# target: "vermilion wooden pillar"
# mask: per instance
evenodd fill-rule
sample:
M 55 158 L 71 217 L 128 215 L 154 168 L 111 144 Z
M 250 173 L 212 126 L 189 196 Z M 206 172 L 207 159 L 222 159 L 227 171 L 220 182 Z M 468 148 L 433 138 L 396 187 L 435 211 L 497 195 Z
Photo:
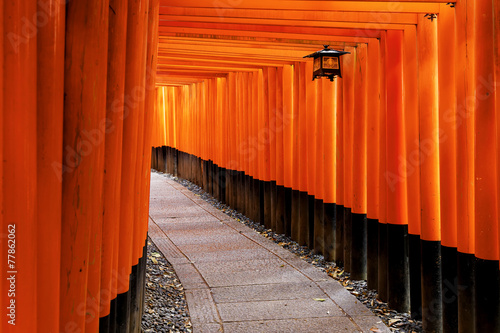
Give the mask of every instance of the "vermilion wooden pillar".
M 379 139 L 380 133 L 380 105 L 381 101 L 380 90 L 380 41 L 376 40 L 368 43 L 368 54 L 367 77 L 369 88 L 367 91 L 367 101 L 368 105 L 367 114 L 367 239 L 367 284 L 370 289 L 376 289 L 378 285 L 378 230 L 379 208 L 379 196 L 380 148 Z
M 60 330 L 98 330 L 100 280 L 102 208 L 101 202 L 104 167 L 107 57 L 108 39 L 108 1 L 68 2 L 66 12 L 65 90 L 64 141 L 63 161 L 68 165 L 63 177 L 62 208 L 61 286 L 71 286 L 61 289 L 61 305 Z M 93 98 L 82 98 L 82 96 L 93 96 Z
M 422 317 L 424 330 L 442 332 L 441 280 L 441 230 L 439 160 L 439 142 L 440 138 L 439 121 L 438 76 L 438 58 L 437 21 L 419 16 L 417 29 L 419 74 L 420 138 L 421 194 L 421 235 L 422 257 L 421 261 L 422 275 Z
M 118 316 L 116 320 L 119 324 L 119 329 L 126 330 L 131 329 L 129 320 L 131 311 L 130 307 L 132 294 L 130 278 L 134 286 L 135 274 L 132 274 L 132 266 L 136 264 L 137 248 L 134 242 L 139 235 L 134 234 L 140 230 L 136 227 L 140 215 L 138 208 L 136 196 L 140 193 L 138 185 L 139 181 L 140 170 L 137 160 L 138 148 L 142 141 L 139 128 L 142 123 L 144 108 L 145 46 L 147 8 L 148 2 L 144 0 L 128 1 L 127 34 L 125 78 L 125 100 L 123 129 L 122 163 L 121 186 L 121 197 L 119 237 L 119 255 L 118 259 L 120 276 L 118 283 Z M 130 275 L 129 279 L 125 278 Z
M 420 196 L 420 171 L 419 122 L 418 81 L 417 42 L 416 26 L 406 26 L 404 32 L 404 51 L 403 58 L 404 92 L 405 94 L 404 105 L 405 110 L 406 168 L 408 203 L 409 261 L 411 313 L 413 318 L 421 318 L 421 249 L 421 244 L 420 236 L 421 226 L 420 221 L 421 217 Z
M 457 100 L 455 121 L 456 125 L 457 147 L 457 164 L 456 168 L 457 176 L 457 231 L 458 273 L 457 288 L 458 296 L 458 331 L 462 333 L 474 331 L 474 274 L 475 260 L 474 256 L 475 244 L 474 228 L 475 222 L 474 204 L 475 192 L 474 165 L 475 117 L 474 118 L 475 105 L 474 100 L 469 97 L 474 96 L 477 82 L 474 78 L 475 51 L 473 35 L 474 31 L 474 13 L 475 1 L 469 0 L 464 0 L 457 3 L 455 7 L 456 19 L 456 50 L 455 54 L 456 64 L 456 92 Z M 459 289 L 458 286 L 466 286 Z
M 313 249 L 318 253 L 324 254 L 324 249 L 325 245 L 324 240 L 325 231 L 324 220 L 324 191 L 325 187 L 324 170 L 324 166 L 325 162 L 324 157 L 324 135 L 323 131 L 324 117 L 326 106 L 324 103 L 324 95 L 325 79 L 321 79 L 317 81 L 316 98 L 317 107 L 316 108 L 314 126 L 314 145 L 315 153 L 314 178 L 315 187 L 314 198 L 314 212 L 313 216 L 314 222 L 314 234 Z M 331 81 L 326 82 L 334 85 Z
M 344 123 L 343 100 L 343 80 L 337 76 L 336 80 L 337 84 L 337 110 L 336 115 L 337 119 L 336 148 L 337 153 L 336 156 L 336 201 L 337 204 L 336 209 L 336 224 L 335 261 L 338 265 L 343 266 L 344 260 L 344 231 L 343 233 L 344 225 L 344 203 L 345 191 L 344 154 L 344 128 L 343 121 Z
M 323 111 L 322 127 L 323 133 L 322 141 L 323 143 L 323 152 L 324 160 L 318 163 L 324 165 L 320 171 L 324 172 L 320 175 L 319 180 L 324 182 L 324 250 L 323 254 L 326 260 L 331 261 L 335 261 L 336 231 L 336 206 L 337 172 L 336 168 L 337 148 L 337 119 L 338 105 L 337 101 L 338 81 L 330 82 L 322 79 L 323 91 L 322 99 Z
M 291 238 L 296 241 L 299 241 L 300 227 L 300 191 L 301 187 L 300 166 L 300 159 L 301 155 L 300 144 L 300 124 L 299 120 L 300 102 L 301 72 L 302 74 L 300 62 L 295 62 L 293 69 L 293 110 L 292 131 L 293 135 L 292 148 L 293 150 L 292 155 L 293 169 L 291 170 L 293 178 L 292 176 L 291 223 Z
M 285 234 L 291 237 L 292 213 L 293 208 L 292 203 L 293 190 L 295 190 L 294 181 L 294 155 L 295 151 L 294 140 L 294 108 L 293 91 L 296 78 L 294 74 L 294 65 L 286 65 L 283 69 L 283 158 L 285 197 Z
M 22 19 L 34 17 L 37 7 L 35 2 L 4 2 L 2 22 L 3 26 L 3 93 L 4 99 L 2 107 L 3 121 L 2 136 L 3 148 L 3 203 L 3 220 L 1 249 L 3 256 L 2 288 L 1 302 L 3 313 L 1 325 L 2 331 L 11 331 L 12 325 L 7 322 L 13 318 L 6 315 L 12 311 L 8 308 L 12 299 L 16 301 L 15 320 L 15 330 L 25 332 L 35 332 L 37 327 L 36 321 L 37 309 L 37 286 L 32 279 L 37 276 L 37 225 L 36 221 L 37 177 L 36 165 L 37 161 L 37 139 L 36 135 L 37 123 L 37 37 L 26 31 Z M 13 234 L 15 229 L 15 257 L 8 257 L 8 235 Z M 16 293 L 15 299 L 8 296 L 12 275 L 15 275 Z M 52 266 L 40 268 L 42 272 Z M 14 271 L 18 273 L 8 273 Z M 46 274 L 51 274 L 48 270 Z
M 263 173 L 264 177 L 261 179 L 263 182 L 263 187 L 261 190 L 261 194 L 263 198 L 264 217 L 263 221 L 266 228 L 271 228 L 272 224 L 271 209 L 271 172 L 270 168 L 271 154 L 270 140 L 269 119 L 270 119 L 269 112 L 272 112 L 269 108 L 269 81 L 270 72 L 268 67 L 263 70 L 263 86 L 260 87 L 263 91 L 262 98 L 262 114 L 263 118 L 261 123 L 262 133 L 260 142 L 263 147 L 263 156 L 261 166 L 263 169 Z
M 116 13 L 109 12 L 108 66 L 106 112 L 109 129 L 106 134 L 105 143 L 105 174 L 103 186 L 103 197 L 107 199 L 103 203 L 103 232 L 101 288 L 101 306 L 100 317 L 106 317 L 100 324 L 100 330 L 109 329 L 112 320 L 109 316 L 111 312 L 111 300 L 116 299 L 117 293 L 116 287 L 117 281 L 115 272 L 118 268 L 118 249 L 119 240 L 121 172 L 123 124 L 124 100 L 126 40 L 127 14 L 127 2 L 120 0 L 110 0 L 110 5 Z
M 4 26 L 3 22 L 0 26 L 0 128 L 3 132 L 4 120 L 4 108 L 5 108 L 3 96 L 4 94 Z M 3 179 L 3 163 L 0 163 L 0 229 L 5 230 L 6 226 L 4 223 L 4 205 L 3 194 L 4 190 Z M 4 161 L 4 140 L 3 135 L 0 135 L 0 161 Z M 8 281 L 2 281 L 0 284 L 0 292 L 4 293 L 4 287 Z M 3 6 L 0 6 L 0 18 L 4 19 L 4 10 Z M 5 268 L 5 257 L 0 258 L 0 265 Z M 0 296 L 0 305 L 3 309 L 5 303 L 4 298 Z M 5 247 L 0 245 L 0 250 L 4 251 Z M 3 326 L 1 326 L 3 330 Z
M 299 167 L 298 169 L 300 181 L 299 186 L 299 232 L 297 241 L 298 241 L 300 245 L 308 245 L 310 235 L 309 222 L 308 198 L 307 193 L 308 188 L 307 167 L 307 130 L 307 107 L 306 93 L 307 81 L 309 78 L 306 63 L 300 63 L 299 82 L 299 91 L 297 92 L 299 96 L 299 108 L 298 112 L 299 118 Z
M 484 83 L 495 79 L 495 45 L 494 40 L 493 1 L 479 0 L 475 2 L 474 20 L 476 23 L 474 36 L 476 53 L 474 67 L 475 77 L 478 82 L 476 88 L 475 133 L 476 142 L 474 159 L 475 169 L 475 253 L 476 257 L 475 278 L 475 328 L 476 332 L 500 331 L 500 298 L 499 283 L 498 209 L 497 191 L 498 183 L 496 172 L 496 157 L 494 153 L 498 148 L 496 140 L 496 119 L 498 111 L 495 107 L 495 87 L 489 86 Z
M 455 56 L 456 45 L 455 40 L 455 9 L 443 4 L 441 4 L 438 25 L 439 100 L 439 126 L 440 130 L 439 137 L 440 178 L 441 232 L 442 286 L 443 332 L 458 332 L 458 293 L 455 283 L 457 276 L 457 174 L 456 119 Z
M 64 52 L 65 6 L 57 1 L 50 1 L 45 4 L 52 9 L 52 16 L 47 15 L 47 24 L 39 27 L 37 42 L 38 59 L 37 78 L 37 212 L 37 223 L 43 227 L 38 229 L 37 260 L 38 265 L 37 278 L 38 285 L 43 287 L 37 288 L 37 331 L 59 331 L 60 276 L 61 230 L 62 181 L 64 172 L 62 168 L 63 124 L 64 98 Z M 44 10 L 39 2 L 38 9 L 42 14 Z
M 399 311 L 409 311 L 409 299 L 408 237 L 407 182 L 406 174 L 404 116 L 403 91 L 403 31 L 389 30 L 387 36 L 386 70 L 387 74 L 386 91 L 387 101 L 386 130 L 386 173 L 384 177 L 387 182 L 387 240 L 388 302 L 390 306 Z
M 145 107 L 144 138 L 142 156 L 142 171 L 139 177 L 142 179 L 142 187 L 139 196 L 139 201 L 142 206 L 140 220 L 139 218 L 141 236 L 138 241 L 137 247 L 142 249 L 142 253 L 138 253 L 141 257 L 139 261 L 138 276 L 137 285 L 138 295 L 136 303 L 139 309 L 136 314 L 135 328 L 140 330 L 141 321 L 143 313 L 145 277 L 146 267 L 146 245 L 146 240 L 148 227 L 149 209 L 149 205 L 151 161 L 152 129 L 154 119 L 155 91 L 157 60 L 158 28 L 159 16 L 159 0 L 149 0 L 148 17 L 148 33 L 146 63 L 146 78 Z
M 387 47 L 387 32 L 383 32 L 380 40 L 381 46 L 380 69 L 380 86 L 381 92 L 380 117 L 379 121 L 380 127 L 380 134 L 379 138 L 380 150 L 379 189 L 379 214 L 378 247 L 378 293 L 381 300 L 387 301 L 387 249 L 387 193 L 388 187 L 386 155 L 387 129 L 387 79 L 386 63 Z
M 283 95 L 284 87 L 284 67 L 277 67 L 276 84 L 276 107 L 275 116 L 276 148 L 276 209 L 275 213 L 276 219 L 276 233 L 285 234 L 285 185 L 284 178 L 285 174 L 284 145 L 284 104 Z
M 343 239 L 344 267 L 347 272 L 351 272 L 352 227 L 353 171 L 353 127 L 354 121 L 353 117 L 354 111 L 354 103 L 355 97 L 354 84 L 356 57 L 356 48 L 349 47 L 345 50 L 351 53 L 343 56 L 342 64 L 343 76 L 343 128 L 344 180 L 344 235 Z
M 277 97 L 276 91 L 277 87 L 277 67 L 268 67 L 268 96 L 268 134 L 269 156 L 270 184 L 269 182 L 270 210 L 270 225 L 273 230 L 276 230 L 276 204 L 277 200 L 276 185 L 276 171 L 277 173 L 276 164 L 277 157 L 276 154 L 276 141 L 277 136 L 276 125 Z
M 145 125 L 145 119 L 147 115 L 145 108 L 147 67 L 146 66 L 147 61 L 148 27 L 149 0 L 147 0 L 140 9 L 141 29 L 143 35 L 140 43 L 135 45 L 142 51 L 143 55 L 138 59 L 141 70 L 134 92 L 136 94 L 137 112 L 139 112 L 137 125 L 137 141 L 135 162 L 136 164 L 134 178 L 135 182 L 134 189 L 135 196 L 134 205 L 134 210 L 135 214 L 133 224 L 134 228 L 133 230 L 134 236 L 133 240 L 132 265 L 137 266 L 139 262 L 145 242 L 143 231 L 143 221 L 144 213 L 143 209 L 149 210 L 149 206 L 143 206 L 141 201 L 142 195 L 142 187 L 145 183 L 146 179 L 142 177 L 142 172 L 144 157 Z M 135 329 L 133 323 L 131 323 L 131 328 Z M 135 296 L 133 290 L 132 297 Z M 131 315 L 131 320 L 135 317 Z M 138 279 L 135 275 L 133 278 Z M 132 300 L 133 304 L 136 301 Z M 138 267 L 134 267 L 136 270 Z
M 367 96 L 368 87 L 367 68 L 367 44 L 358 44 L 356 51 L 356 62 L 354 70 L 355 82 L 354 80 L 355 93 L 353 119 L 353 157 L 352 166 L 353 170 L 352 179 L 352 189 L 353 193 L 352 204 L 352 241 L 351 278 L 357 280 L 366 280 L 367 276 L 367 178 L 367 107 L 368 103 Z
M 493 12 L 494 32 L 493 36 L 494 38 L 493 43 L 494 41 L 495 77 L 495 82 L 500 81 L 500 3 L 494 1 L 493 6 Z M 495 107 L 497 111 L 500 107 L 500 91 L 498 88 L 498 82 L 497 84 L 497 88 L 495 91 Z M 500 126 L 500 117 L 497 117 L 497 144 L 499 144 Z M 500 179 L 500 160 L 498 154 L 498 149 L 497 151 L 497 177 L 499 177 L 497 180 Z M 500 185 L 497 188 L 497 199 L 500 199 Z M 500 204 L 497 204 L 497 207 L 500 207 Z M 500 233 L 500 227 L 499 230 Z

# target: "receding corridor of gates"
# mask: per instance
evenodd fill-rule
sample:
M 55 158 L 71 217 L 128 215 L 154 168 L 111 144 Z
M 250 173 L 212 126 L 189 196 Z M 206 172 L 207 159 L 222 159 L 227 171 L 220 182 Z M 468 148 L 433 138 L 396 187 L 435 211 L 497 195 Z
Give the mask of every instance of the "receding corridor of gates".
M 154 169 L 193 182 L 220 201 L 277 234 L 283 234 L 345 270 L 353 280 L 364 280 L 391 308 L 421 320 L 424 332 L 500 332 L 499 208 L 500 204 L 500 94 L 500 0 L 347 1 L 301 0 L 17 0 L 0 4 L 0 213 L 1 237 L 0 332 L 140 332 L 144 304 L 150 200 L 169 186 Z M 351 318 L 352 329 L 369 330 Z M 299 275 L 293 260 L 283 265 Z M 352 315 L 341 304 L 343 320 Z M 162 199 L 165 211 L 174 204 Z

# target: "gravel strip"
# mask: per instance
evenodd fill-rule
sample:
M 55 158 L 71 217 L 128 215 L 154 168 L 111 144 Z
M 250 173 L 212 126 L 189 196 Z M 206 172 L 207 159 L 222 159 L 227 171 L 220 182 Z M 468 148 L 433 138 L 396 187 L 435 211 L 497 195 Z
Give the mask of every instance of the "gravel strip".
M 165 258 L 152 241 L 148 237 L 146 278 L 146 289 L 144 311 L 142 322 L 142 328 L 145 333 L 156 332 L 162 333 L 185 332 L 192 332 L 192 327 L 186 302 L 183 288 L 172 266 Z
M 422 327 L 422 322 L 410 318 L 410 313 L 400 313 L 389 308 L 387 304 L 377 299 L 378 293 L 374 290 L 368 290 L 366 281 L 362 280 L 350 280 L 349 273 L 344 272 L 343 267 L 337 267 L 334 262 L 325 261 L 323 255 L 314 254 L 312 250 L 304 246 L 301 246 L 289 237 L 282 234 L 276 234 L 271 229 L 267 229 L 262 225 L 251 220 L 247 217 L 231 208 L 227 205 L 220 202 L 194 183 L 174 176 L 170 174 L 154 171 L 184 186 L 221 211 L 251 228 L 274 242 L 324 271 L 331 277 L 338 281 L 352 294 L 366 306 L 376 315 L 379 316 L 392 332 L 405 332 L 418 333 L 423 332 Z

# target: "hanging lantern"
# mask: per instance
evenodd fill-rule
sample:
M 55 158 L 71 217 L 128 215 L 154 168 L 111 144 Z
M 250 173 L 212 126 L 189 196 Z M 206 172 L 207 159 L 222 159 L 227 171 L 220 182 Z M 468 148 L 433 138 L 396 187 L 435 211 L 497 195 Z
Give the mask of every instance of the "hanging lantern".
M 343 51 L 339 51 L 329 48 L 329 45 L 324 45 L 324 49 L 303 57 L 306 58 L 314 58 L 313 67 L 313 81 L 319 77 L 326 77 L 333 81 L 336 76 L 342 77 L 341 75 L 340 56 L 346 54 L 350 54 L 350 52 Z

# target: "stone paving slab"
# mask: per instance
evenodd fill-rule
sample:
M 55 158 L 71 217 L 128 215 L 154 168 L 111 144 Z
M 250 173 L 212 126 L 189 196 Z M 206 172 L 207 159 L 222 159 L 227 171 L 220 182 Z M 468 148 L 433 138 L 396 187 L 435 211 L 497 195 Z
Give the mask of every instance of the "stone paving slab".
M 379 319 L 336 281 L 330 278 L 327 274 L 237 221 L 224 214 L 181 185 L 158 173 L 152 173 L 149 235 L 158 248 L 172 264 L 186 292 L 186 297 L 194 332 L 266 333 L 273 332 L 374 332 L 391 332 Z
M 267 259 L 224 262 L 202 262 L 197 265 L 200 272 L 204 277 L 210 287 L 217 287 L 235 285 L 246 285 L 270 283 L 303 282 L 309 281 L 305 276 L 282 260 L 277 257 L 272 259 Z
M 335 317 L 331 318 L 314 318 L 298 319 L 252 321 L 225 323 L 224 326 L 225 332 L 238 333 L 267 333 L 271 332 L 288 333 L 320 333 L 349 333 L 360 332 L 360 330 L 348 317 Z
M 330 299 L 321 302 L 316 301 L 311 298 L 303 299 L 266 301 L 231 303 L 222 303 L 217 305 L 222 319 L 225 322 L 244 321 L 269 320 L 322 317 L 345 316 L 340 308 Z
M 243 299 L 247 301 L 261 301 L 284 300 L 290 300 L 310 297 L 311 298 L 316 298 L 325 299 L 329 297 L 314 283 L 308 282 L 301 282 L 297 283 L 266 284 L 262 285 L 236 286 L 212 288 L 212 293 L 215 303 L 232 303 L 239 302 Z

